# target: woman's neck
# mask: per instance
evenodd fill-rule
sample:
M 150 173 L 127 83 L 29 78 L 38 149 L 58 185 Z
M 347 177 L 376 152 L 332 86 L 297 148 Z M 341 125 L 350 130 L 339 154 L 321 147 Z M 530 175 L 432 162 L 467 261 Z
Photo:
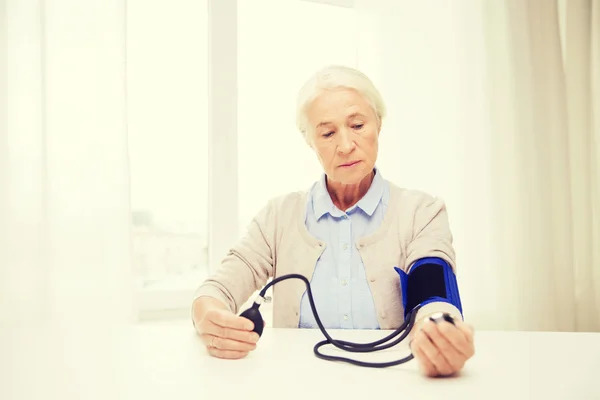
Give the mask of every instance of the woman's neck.
M 326 182 L 327 189 L 334 205 L 340 210 L 344 211 L 356 204 L 368 191 L 374 178 L 375 172 L 373 171 L 363 178 L 359 184 L 342 184 L 338 182 L 331 182 L 327 177 Z

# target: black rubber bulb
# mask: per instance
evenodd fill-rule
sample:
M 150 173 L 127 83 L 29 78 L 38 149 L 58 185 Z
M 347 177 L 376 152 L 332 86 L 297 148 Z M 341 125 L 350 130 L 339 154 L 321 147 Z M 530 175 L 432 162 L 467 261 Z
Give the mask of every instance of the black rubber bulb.
M 264 327 L 264 321 L 260 312 L 258 308 L 260 306 L 256 303 L 250 308 L 249 308 L 239 315 L 248 319 L 253 322 L 254 326 L 253 331 L 257 333 L 261 337 Z

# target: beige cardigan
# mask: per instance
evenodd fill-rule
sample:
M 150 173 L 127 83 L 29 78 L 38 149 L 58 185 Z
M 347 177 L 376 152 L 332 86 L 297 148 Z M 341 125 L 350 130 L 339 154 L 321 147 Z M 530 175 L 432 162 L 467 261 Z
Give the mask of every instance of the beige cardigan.
M 194 297 L 209 296 L 221 301 L 236 315 L 244 310 L 239 309 L 255 291 L 262 289 L 270 278 L 292 273 L 301 274 L 310 280 L 317 261 L 327 245 L 311 235 L 305 225 L 305 214 L 308 190 L 291 193 L 271 199 L 252 221 L 245 236 L 231 248 L 218 269 L 198 288 Z M 355 245 L 363 260 L 366 274 L 374 300 L 381 329 L 396 329 L 404 320 L 399 274 L 392 268 L 397 265 L 405 271 L 417 260 L 423 257 L 440 257 L 449 263 L 456 272 L 455 254 L 445 204 L 442 200 L 419 191 L 403 189 L 390 182 L 390 199 L 387 211 L 380 227 L 371 235 L 357 240 Z M 273 285 L 273 327 L 298 328 L 299 310 L 301 298 L 306 289 L 305 283 L 298 279 L 289 279 Z M 449 303 L 435 302 L 422 307 L 417 316 L 418 320 L 438 311 L 448 312 L 456 318 L 462 318 L 458 309 Z

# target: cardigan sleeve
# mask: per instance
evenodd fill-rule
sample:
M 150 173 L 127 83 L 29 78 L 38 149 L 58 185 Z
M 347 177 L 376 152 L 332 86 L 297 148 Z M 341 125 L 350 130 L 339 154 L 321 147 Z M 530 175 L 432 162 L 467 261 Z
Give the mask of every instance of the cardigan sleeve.
M 449 225 L 448 215 L 445 203 L 441 198 L 428 196 L 423 196 L 417 204 L 414 215 L 412 240 L 407 244 L 406 271 L 408 273 L 413 264 L 418 260 L 425 257 L 439 257 L 448 263 L 456 273 L 456 260 L 455 251 L 453 247 L 453 237 Z
M 222 261 L 218 269 L 205 280 L 195 292 L 194 301 L 199 297 L 206 296 L 218 299 L 226 305 L 231 312 L 237 313 L 239 309 L 249 298 L 253 293 L 262 288 L 273 274 L 273 270 L 275 251 L 275 212 L 273 199 L 258 212 L 249 225 L 246 233 L 239 241 L 232 246 Z
M 456 258 L 453 243 L 453 237 L 450 229 L 448 215 L 445 202 L 441 198 L 428 195 L 423 195 L 417 204 L 414 215 L 412 240 L 407 245 L 405 270 L 408 274 L 414 263 L 424 257 L 439 257 L 448 263 L 456 275 Z M 457 307 L 447 302 L 433 302 L 427 304 L 420 309 L 416 317 L 416 322 L 419 322 L 431 315 L 438 312 L 446 312 L 456 319 L 463 319 L 461 312 Z

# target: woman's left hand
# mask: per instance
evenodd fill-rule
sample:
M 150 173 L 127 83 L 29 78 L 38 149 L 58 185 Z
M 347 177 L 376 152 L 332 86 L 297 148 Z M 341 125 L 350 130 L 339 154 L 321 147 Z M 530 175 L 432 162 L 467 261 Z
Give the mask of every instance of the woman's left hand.
M 419 365 L 421 372 L 425 375 L 430 377 L 451 375 L 460 371 L 463 367 L 466 361 L 474 355 L 474 345 L 473 340 L 474 332 L 473 327 L 465 323 L 461 320 L 456 320 L 454 325 L 446 321 L 436 323 L 426 318 L 411 336 L 412 338 L 410 347 L 413 354 Z

